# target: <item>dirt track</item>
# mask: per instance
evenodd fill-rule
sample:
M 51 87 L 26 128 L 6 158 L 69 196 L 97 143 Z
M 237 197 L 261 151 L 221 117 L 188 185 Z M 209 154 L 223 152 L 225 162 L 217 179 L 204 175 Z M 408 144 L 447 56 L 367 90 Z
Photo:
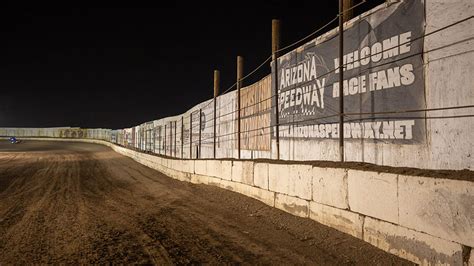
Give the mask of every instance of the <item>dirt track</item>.
M 30 141 L 15 145 L 0 140 L 0 264 L 17 263 L 102 263 L 106 262 L 172 264 L 204 263 L 219 264 L 236 262 L 274 264 L 408 264 L 407 262 L 381 251 L 362 241 L 307 219 L 299 218 L 267 206 L 257 201 L 232 192 L 209 186 L 191 184 L 174 180 L 114 152 L 109 148 L 95 144 Z

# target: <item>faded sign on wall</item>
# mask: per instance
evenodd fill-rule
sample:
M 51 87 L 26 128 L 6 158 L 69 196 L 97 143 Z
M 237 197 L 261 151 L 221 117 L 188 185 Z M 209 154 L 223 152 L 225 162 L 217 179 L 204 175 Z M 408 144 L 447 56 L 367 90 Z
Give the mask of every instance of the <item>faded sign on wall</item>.
M 213 104 L 212 100 L 208 100 L 195 106 L 189 110 L 184 122 L 184 130 L 183 135 L 185 139 L 185 144 L 189 144 L 189 140 L 190 136 L 189 132 L 189 128 L 191 128 L 190 133 L 191 131 L 192 141 L 191 146 L 192 154 L 192 158 L 196 158 L 198 149 L 200 144 L 202 148 L 209 147 L 213 147 L 213 138 L 214 134 L 213 127 L 214 123 L 213 118 Z M 189 126 L 190 122 L 189 121 L 190 117 L 191 115 L 191 126 Z M 199 137 L 201 137 L 201 142 L 199 142 Z M 189 145 L 187 147 L 189 150 Z
M 227 151 L 235 149 L 236 137 L 236 129 L 235 120 L 237 116 L 237 91 L 232 91 L 218 97 L 216 102 L 217 106 L 217 117 L 216 115 L 217 123 L 216 134 L 217 148 L 226 149 Z
M 424 5 L 422 0 L 400 1 L 361 18 L 344 31 L 344 50 L 343 63 L 345 67 L 343 84 L 344 96 L 344 112 L 360 114 L 345 117 L 344 132 L 347 139 L 381 139 L 391 141 L 410 143 L 423 141 L 425 129 L 423 118 L 425 113 L 379 113 L 386 112 L 425 109 L 423 66 Z M 279 58 L 278 63 L 279 121 L 283 128 L 280 132 L 280 137 L 325 139 L 339 137 L 339 80 L 338 33 L 334 33 L 309 43 Z M 376 113 L 363 115 L 359 113 Z
M 60 138 L 88 138 L 87 129 L 73 128 L 69 128 L 67 129 L 61 129 L 60 132 Z
M 240 95 L 241 107 L 240 111 L 241 119 L 241 148 L 245 150 L 252 150 L 269 151 L 271 147 L 270 125 L 271 117 L 271 76 L 269 75 L 260 81 L 242 89 Z
M 211 145 L 211 141 L 213 144 L 213 122 L 214 124 L 213 117 L 213 103 L 211 99 L 207 101 L 202 103 L 191 109 L 192 116 L 192 120 L 193 130 L 192 128 L 193 136 L 193 142 L 198 143 L 199 134 L 201 134 L 201 146 L 207 146 Z M 200 119 L 201 117 L 201 123 Z

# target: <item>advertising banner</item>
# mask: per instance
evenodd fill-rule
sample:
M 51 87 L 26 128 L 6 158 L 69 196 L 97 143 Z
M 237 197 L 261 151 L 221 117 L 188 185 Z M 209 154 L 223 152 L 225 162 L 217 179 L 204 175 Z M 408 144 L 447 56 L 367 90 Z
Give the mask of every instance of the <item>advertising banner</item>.
M 241 148 L 245 150 L 252 150 L 269 151 L 271 147 L 270 125 L 271 117 L 271 76 L 269 75 L 258 82 L 241 89 L 240 100 L 241 98 Z
M 345 119 L 344 127 L 345 139 L 377 139 L 400 143 L 418 143 L 423 141 L 425 132 L 424 112 L 408 113 L 402 111 L 424 109 L 425 105 L 423 62 L 424 7 L 423 0 L 410 0 L 391 4 L 361 18 L 348 26 L 344 33 L 344 53 L 343 60 L 344 68 L 343 95 Z M 280 138 L 301 138 L 330 139 L 339 137 L 339 105 L 340 101 L 339 88 L 339 41 L 338 34 L 335 30 L 294 50 L 278 59 L 276 84 L 278 89 L 280 133 Z

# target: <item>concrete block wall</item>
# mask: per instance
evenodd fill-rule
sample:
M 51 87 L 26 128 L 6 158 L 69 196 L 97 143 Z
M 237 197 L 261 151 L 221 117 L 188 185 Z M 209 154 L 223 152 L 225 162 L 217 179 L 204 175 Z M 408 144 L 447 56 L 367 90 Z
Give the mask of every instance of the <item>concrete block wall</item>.
M 200 184 L 213 185 L 252 197 L 266 204 L 297 216 L 308 218 L 361 239 L 381 249 L 419 264 L 443 264 L 460 265 L 474 262 L 471 250 L 474 245 L 474 182 L 461 180 L 414 176 L 339 168 L 324 168 L 302 163 L 296 164 L 251 161 L 245 160 L 194 160 L 170 159 L 131 150 L 105 141 L 85 139 L 80 141 L 102 144 L 110 147 L 117 152 L 178 180 Z M 72 141 L 63 139 L 54 139 L 61 141 Z
M 309 218 L 364 240 L 384 250 L 417 263 L 426 264 L 445 263 L 459 265 L 463 263 L 463 252 L 473 247 L 474 209 L 474 183 L 467 181 L 408 176 L 386 173 L 381 173 L 339 168 L 324 168 L 303 164 L 280 164 L 249 161 L 225 160 L 187 160 L 165 159 L 160 163 L 159 159 L 155 159 L 156 163 L 154 168 L 180 180 L 213 185 L 252 197 L 274 207 L 298 216 Z

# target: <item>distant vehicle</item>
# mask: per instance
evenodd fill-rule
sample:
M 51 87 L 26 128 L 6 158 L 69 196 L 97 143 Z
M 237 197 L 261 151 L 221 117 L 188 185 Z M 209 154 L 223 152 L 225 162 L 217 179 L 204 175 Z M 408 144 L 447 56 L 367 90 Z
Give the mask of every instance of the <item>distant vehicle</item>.
M 9 143 L 16 144 L 17 144 L 21 142 L 21 141 L 16 139 L 16 137 L 10 137 L 9 141 L 11 142 Z

